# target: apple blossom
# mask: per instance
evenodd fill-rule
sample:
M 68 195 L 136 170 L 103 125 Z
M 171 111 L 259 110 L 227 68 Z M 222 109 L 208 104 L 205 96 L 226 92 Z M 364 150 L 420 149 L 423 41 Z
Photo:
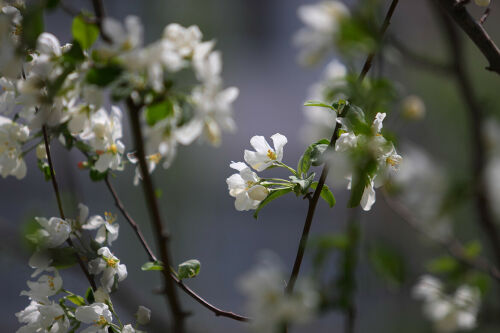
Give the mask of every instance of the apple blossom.
M 127 270 L 125 264 L 120 264 L 120 260 L 111 253 L 108 247 L 102 247 L 97 251 L 98 257 L 94 259 L 89 262 L 89 273 L 96 275 L 103 273 L 100 279 L 100 282 L 105 291 L 111 292 L 116 276 L 118 282 L 123 281 L 127 276 Z
M 20 295 L 28 296 L 30 299 L 38 301 L 44 303 L 48 303 L 49 299 L 47 298 L 58 293 L 62 287 L 63 282 L 58 272 L 55 268 L 50 268 L 46 271 L 51 271 L 55 274 L 51 275 L 46 274 L 39 277 L 37 281 L 27 281 L 27 284 L 30 289 L 29 291 L 22 291 Z
M 245 162 L 249 164 L 251 167 L 257 171 L 262 171 L 266 169 L 277 162 L 281 162 L 283 157 L 283 148 L 287 142 L 287 138 L 281 134 L 277 133 L 270 137 L 273 141 L 274 149 L 270 147 L 270 146 L 266 140 L 263 136 L 255 136 L 251 138 L 250 142 L 255 151 L 244 150 L 244 156 Z
M 118 238 L 119 228 L 119 224 L 115 223 L 117 216 L 105 211 L 105 218 L 97 215 L 90 217 L 86 223 L 82 225 L 82 229 L 91 230 L 98 229 L 95 239 L 95 241 L 99 243 L 104 243 L 107 239 L 107 243 L 110 247 L 112 242 Z
M 151 310 L 141 305 L 138 309 L 135 315 L 136 319 L 138 324 L 143 325 L 147 325 L 150 321 L 151 314 Z
M 56 303 L 43 304 L 35 301 L 31 301 L 30 305 L 20 312 L 16 313 L 16 317 L 18 317 L 19 322 L 26 325 L 18 329 L 15 333 L 29 333 L 36 332 L 59 333 L 65 333 L 69 330 L 70 324 L 68 317 L 62 307 Z
M 16 123 L 5 117 L 0 116 L 0 175 L 4 178 L 10 175 L 14 176 L 18 179 L 21 179 L 25 177 L 27 169 L 25 162 L 22 155 L 22 144 L 27 141 L 29 137 L 29 131 L 27 127 Z
M 232 175 L 226 180 L 228 187 L 229 193 L 231 196 L 236 198 L 235 203 L 235 208 L 239 211 L 245 211 L 257 208 L 260 202 L 266 198 L 269 192 L 267 188 L 259 184 L 260 179 L 244 162 L 232 162 L 230 167 L 240 172 Z
M 76 319 L 81 322 L 87 324 L 91 324 L 91 326 L 82 331 L 82 333 L 108 333 L 108 328 L 112 322 L 112 314 L 107 304 L 101 303 L 94 303 L 89 306 L 81 306 L 76 309 L 75 314 Z

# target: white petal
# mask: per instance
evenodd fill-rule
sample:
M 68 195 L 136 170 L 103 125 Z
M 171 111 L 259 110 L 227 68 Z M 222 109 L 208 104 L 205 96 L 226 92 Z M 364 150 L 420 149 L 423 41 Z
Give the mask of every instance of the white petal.
M 287 143 L 287 139 L 284 135 L 277 133 L 272 136 L 271 137 L 277 157 L 277 161 L 281 162 L 283 157 L 283 148 L 286 144 Z

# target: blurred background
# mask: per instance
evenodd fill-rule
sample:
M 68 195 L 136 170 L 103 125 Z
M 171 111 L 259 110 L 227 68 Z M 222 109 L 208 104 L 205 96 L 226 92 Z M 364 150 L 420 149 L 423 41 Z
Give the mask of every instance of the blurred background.
M 144 24 L 146 43 L 156 40 L 167 23 L 177 22 L 183 25 L 199 24 L 205 39 L 217 39 L 217 48 L 223 52 L 225 86 L 238 86 L 240 95 L 235 104 L 236 133 L 224 135 L 220 148 L 197 144 L 181 148 L 172 168 L 154 172 L 155 184 L 164 191 L 160 200 L 162 212 L 172 236 L 171 246 L 175 264 L 195 257 L 202 262 L 201 275 L 186 283 L 213 304 L 223 309 L 243 313 L 245 300 L 237 286 L 238 279 L 252 268 L 263 248 L 279 254 L 285 267 L 291 270 L 307 208 L 307 202 L 291 195 L 281 198 L 263 210 L 256 221 L 250 212 L 236 212 L 233 199 L 227 193 L 226 178 L 232 174 L 229 162 L 243 160 L 243 149 L 250 149 L 249 140 L 253 135 L 269 136 L 278 132 L 288 137 L 283 162 L 294 165 L 308 144 L 301 139 L 300 130 L 304 121 L 302 105 L 308 97 L 309 86 L 320 79 L 324 64 L 307 69 L 297 63 L 298 50 L 292 44 L 292 35 L 303 26 L 296 14 L 298 6 L 316 1 L 296 0 L 152 0 L 144 1 L 104 0 L 107 14 L 121 20 L 128 15 L 138 15 Z M 360 215 L 362 232 L 357 275 L 357 332 L 431 332 L 431 325 L 422 315 L 421 304 L 411 298 L 411 288 L 425 269 L 426 260 L 441 249 L 420 237 L 386 206 L 380 192 L 371 213 Z M 398 146 L 409 141 L 427 150 L 444 169 L 458 179 L 468 180 L 470 172 L 469 150 L 471 149 L 467 116 L 453 80 L 413 66 L 394 51 L 392 60 L 383 67 L 384 74 L 395 81 L 402 96 L 413 94 L 420 96 L 426 104 L 426 118 L 417 122 L 406 122 L 396 117 L 385 125 L 398 136 Z M 76 167 L 81 158 L 78 152 L 69 153 L 55 144 L 55 166 L 67 209 L 75 214 L 76 203 L 82 202 L 89 206 L 91 215 L 110 211 L 119 215 L 120 237 L 113 245 L 113 252 L 127 265 L 129 275 L 113 298 L 122 321 L 130 321 L 139 304 L 152 308 L 152 320 L 148 332 L 162 332 L 169 321 L 165 297 L 155 294 L 161 287 L 160 274 L 141 271 L 140 266 L 148 259 L 132 231 L 113 204 L 113 200 L 102 183 L 93 183 Z M 2 180 L 0 187 L 0 265 L 2 273 L 0 288 L 1 332 L 14 332 L 19 326 L 14 313 L 26 307 L 27 299 L 19 295 L 32 271 L 27 264 L 29 255 L 22 229 L 33 216 L 57 216 L 57 206 L 50 182 L 44 181 L 37 169 L 34 155 L 28 158 L 28 176 L 21 181 L 10 178 Z M 402 0 L 389 29 L 389 33 L 421 53 L 439 59 L 445 59 L 446 48 L 427 1 Z M 488 113 L 498 113 L 500 77 L 483 69 L 487 64 L 482 55 L 467 41 L 468 68 L 474 80 L 474 88 Z M 365 250 L 376 242 L 385 242 L 405 259 L 404 280 L 396 286 L 378 278 L 367 260 Z M 154 244 L 142 189 L 132 185 L 134 169 L 129 167 L 112 181 L 129 211 L 141 227 L 150 243 Z M 184 308 L 193 312 L 187 323 L 192 332 L 248 332 L 246 325 L 224 318 L 218 318 L 181 293 Z M 337 204 L 332 210 L 321 201 L 312 228 L 312 235 L 319 235 L 344 229 L 347 212 L 348 191 L 334 188 Z M 480 234 L 471 205 L 464 204 L 463 209 L 453 217 L 460 239 L 469 240 Z M 46 29 L 64 42 L 71 42 L 71 17 L 59 10 L 46 17 Z M 341 314 L 331 313 L 303 327 L 294 327 L 291 332 L 321 331 L 342 332 Z M 83 292 L 87 286 L 79 270 L 73 268 L 62 272 L 66 288 Z M 492 12 L 485 26 L 494 40 L 500 42 L 500 3 L 493 1 Z M 498 332 L 498 328 L 488 324 L 489 314 L 481 313 L 485 320 L 476 332 Z M 310 272 L 311 252 L 307 252 L 301 275 Z M 71 1 L 72 7 L 91 9 L 90 1 Z M 336 265 L 333 257 L 328 271 L 335 274 Z M 471 8 L 477 18 L 483 13 L 479 8 Z M 125 137 L 126 148 L 131 150 L 130 137 Z M 397 112 L 400 105 L 395 103 L 392 111 Z M 390 1 L 378 1 L 387 7 Z M 126 123 L 125 134 L 130 132 Z

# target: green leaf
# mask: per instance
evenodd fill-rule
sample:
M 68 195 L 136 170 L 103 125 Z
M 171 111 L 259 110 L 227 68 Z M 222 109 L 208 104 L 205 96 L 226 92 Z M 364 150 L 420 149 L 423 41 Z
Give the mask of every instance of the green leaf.
M 305 151 L 299 160 L 297 167 L 297 173 L 300 175 L 306 175 L 311 165 L 317 166 L 321 164 L 320 161 L 321 157 L 324 152 L 328 147 L 330 143 L 330 141 L 326 139 L 322 139 L 310 145 Z
M 198 260 L 194 259 L 192 259 L 180 264 L 178 267 L 178 275 L 179 279 L 183 279 L 196 277 L 199 273 L 200 272 L 201 264 Z
M 97 182 L 105 179 L 107 174 L 107 171 L 103 173 L 100 172 L 95 169 L 91 168 L 89 173 L 91 180 Z
M 464 249 L 465 253 L 465 254 L 468 258 L 473 259 L 477 257 L 481 252 L 482 250 L 482 246 L 480 242 L 476 240 L 475 240 L 466 244 Z
M 385 245 L 378 244 L 369 249 L 369 259 L 376 273 L 383 279 L 390 284 L 397 287 L 403 283 L 405 279 L 405 266 L 403 258 L 396 250 Z
M 73 295 L 66 296 L 66 299 L 70 301 L 76 305 L 79 306 L 85 305 L 86 303 L 84 298 L 80 296 L 76 295 L 73 294 Z
M 86 81 L 91 84 L 94 84 L 101 87 L 105 87 L 117 79 L 121 74 L 123 70 L 121 66 L 115 65 L 107 65 L 105 66 L 100 66 L 92 68 L 89 70 L 86 76 Z
M 38 167 L 42 172 L 46 181 L 49 181 L 51 178 L 51 173 L 50 168 L 47 162 L 45 162 L 42 160 L 37 160 L 37 163 Z
M 146 121 L 149 126 L 153 126 L 159 121 L 169 116 L 173 115 L 173 103 L 167 99 L 167 100 L 157 103 L 150 105 L 146 108 Z
M 304 103 L 304 106 L 314 106 L 328 108 L 336 112 L 336 110 L 332 105 L 328 105 L 320 101 L 309 100 Z
M 141 266 L 141 270 L 146 271 L 159 270 L 163 270 L 163 263 L 160 261 L 156 261 L 154 262 L 147 262 Z
M 85 60 L 85 56 L 83 52 L 82 48 L 79 42 L 75 40 L 74 40 L 71 47 L 68 51 L 63 54 L 63 60 L 68 64 L 73 64 L 71 65 L 77 64 Z
M 72 24 L 72 34 L 74 39 L 79 42 L 80 46 L 84 49 L 89 49 L 97 39 L 99 35 L 99 29 L 96 24 L 90 23 L 83 18 L 83 16 L 79 15 L 74 18 Z
M 323 185 L 323 187 L 321 191 L 321 198 L 327 202 L 327 203 L 331 208 L 335 206 L 336 202 L 335 198 L 333 194 L 327 185 Z M 318 182 L 314 182 L 311 184 L 311 188 L 315 190 L 318 184 Z
M 71 247 L 64 247 L 66 248 L 48 249 L 49 256 L 52 260 L 51 266 L 56 267 L 54 268 L 61 269 L 68 268 L 76 264 L 77 262 L 76 250 Z
M 460 268 L 460 264 L 457 261 L 457 260 L 450 256 L 446 255 L 432 260 L 426 265 L 428 270 L 432 273 L 439 274 L 447 273 L 451 273 L 456 271 Z
M 253 216 L 256 220 L 260 211 L 260 210 L 270 202 L 288 193 L 293 191 L 293 189 L 291 188 L 285 188 L 287 189 L 273 190 L 272 190 L 268 196 L 260 203 L 253 215 Z
M 311 173 L 307 178 L 299 178 L 295 176 L 290 176 L 291 182 L 295 184 L 294 191 L 295 191 L 297 195 L 304 194 L 306 194 L 314 179 L 315 175 L 315 173 Z
M 93 291 L 91 287 L 89 287 L 86 292 L 85 294 L 85 298 L 89 304 L 91 304 L 95 302 L 95 297 Z

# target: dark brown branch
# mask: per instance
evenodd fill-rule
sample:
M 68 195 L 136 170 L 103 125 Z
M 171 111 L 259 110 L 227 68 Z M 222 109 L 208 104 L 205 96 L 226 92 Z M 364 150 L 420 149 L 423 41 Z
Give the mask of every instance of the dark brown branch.
M 52 183 L 58 206 L 60 216 L 64 221 L 65 217 L 60 194 L 59 188 L 55 174 L 55 170 L 53 165 L 50 147 L 50 141 L 48 137 L 46 126 L 44 125 L 42 129 L 44 141 L 51 177 L 51 183 Z M 79 254 L 75 253 L 76 258 L 80 267 L 84 273 L 91 286 L 93 290 L 97 289 L 95 282 L 89 272 L 85 264 Z M 68 237 L 67 242 L 70 247 L 75 248 L 71 238 Z
M 142 184 L 152 223 L 155 233 L 157 244 L 160 251 L 160 257 L 164 266 L 164 271 L 168 271 L 172 267 L 170 253 L 168 246 L 169 236 L 166 229 L 163 224 L 152 180 L 148 170 L 145 154 L 145 148 L 140 121 L 140 107 L 135 105 L 131 98 L 128 98 L 127 103 L 129 111 L 130 122 L 135 146 L 141 174 L 143 179 Z M 178 295 L 174 285 L 174 281 L 170 278 L 168 274 L 164 274 L 164 280 L 166 293 L 168 302 L 173 315 L 173 328 L 175 333 L 180 333 L 184 332 L 184 318 L 186 315 L 182 310 Z
M 469 37 L 483 54 L 490 64 L 486 69 L 500 74 L 500 50 L 488 34 L 484 27 L 470 15 L 465 6 L 460 5 L 456 6 L 456 0 L 435 0 L 441 7 Z
M 327 176 L 329 171 L 328 163 L 324 165 L 318 184 L 309 203 L 308 210 L 298 248 L 291 275 L 286 288 L 286 293 L 292 293 L 294 288 L 295 283 L 299 273 L 306 247 L 309 233 L 317 204 Z M 380 38 L 383 37 L 388 27 L 399 0 L 393 0 L 388 10 L 381 28 L 380 31 Z M 368 56 L 363 66 L 358 79 L 362 81 L 371 68 L 375 54 L 375 52 L 371 52 Z M 330 141 L 330 147 L 334 147 L 336 141 L 338 136 L 338 132 L 340 128 L 340 124 L 337 123 L 334 132 Z
M 171 272 L 170 276 L 184 292 L 193 298 L 193 299 L 206 308 L 211 311 L 217 316 L 225 317 L 239 321 L 245 322 L 249 321 L 249 318 L 235 313 L 222 310 L 213 305 L 200 296 L 186 285 L 174 275 Z M 156 261 L 157 257 L 153 252 L 142 234 L 141 230 L 137 224 L 126 210 L 117 193 L 108 178 L 105 178 L 105 182 L 114 200 L 117 207 L 128 222 L 132 226 L 142 245 L 148 254 L 148 256 L 151 261 Z
M 491 11 L 491 7 L 489 6 L 488 6 L 483 14 L 480 19 L 479 22 L 481 25 L 485 25 L 484 24 L 489 16 L 489 15 Z
M 464 100 L 467 110 L 467 115 L 469 119 L 471 139 L 470 159 L 471 163 L 472 181 L 474 185 L 474 202 L 479 219 L 479 223 L 485 235 L 489 240 L 495 259 L 496 265 L 500 267 L 500 236 L 496 227 L 494 216 L 487 198 L 486 183 L 484 177 L 484 170 L 487 162 L 482 134 L 484 115 L 482 108 L 474 92 L 473 85 L 465 67 L 466 62 L 463 42 L 451 20 L 436 6 L 448 42 L 450 57 L 454 66 L 454 74 L 461 95 Z
M 415 230 L 427 238 L 435 242 L 445 249 L 450 255 L 466 266 L 490 275 L 495 280 L 500 281 L 500 271 L 485 259 L 480 257 L 471 258 L 467 253 L 463 245 L 457 239 L 449 238 L 441 238 L 423 229 L 420 222 L 411 212 L 408 208 L 399 202 L 391 198 L 388 194 L 384 192 L 384 197 L 387 204 L 391 210 L 392 210 Z
M 92 0 L 92 3 L 96 17 L 96 20 L 99 27 L 100 33 L 102 38 L 105 42 L 110 43 L 112 42 L 111 38 L 107 35 L 103 28 L 103 22 L 106 16 L 104 6 L 102 0 Z

